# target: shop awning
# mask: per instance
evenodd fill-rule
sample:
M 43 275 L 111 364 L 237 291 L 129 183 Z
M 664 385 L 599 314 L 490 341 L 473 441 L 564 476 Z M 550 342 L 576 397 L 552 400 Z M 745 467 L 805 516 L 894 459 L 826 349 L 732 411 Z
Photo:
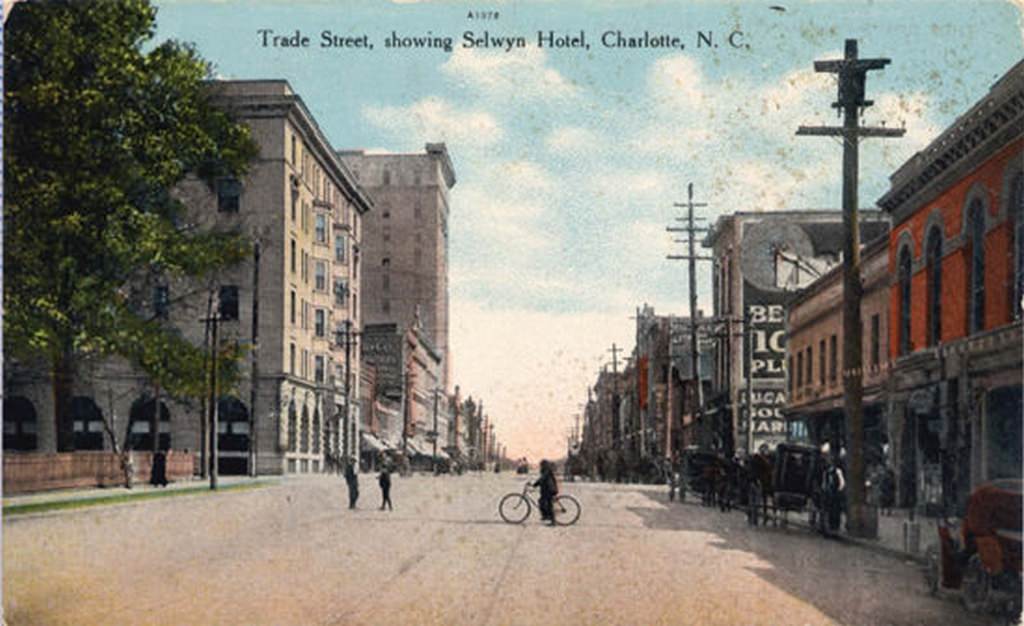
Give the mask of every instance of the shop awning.
M 388 450 L 389 446 L 383 441 L 371 433 L 365 432 L 361 434 L 363 447 L 364 450 L 381 452 Z

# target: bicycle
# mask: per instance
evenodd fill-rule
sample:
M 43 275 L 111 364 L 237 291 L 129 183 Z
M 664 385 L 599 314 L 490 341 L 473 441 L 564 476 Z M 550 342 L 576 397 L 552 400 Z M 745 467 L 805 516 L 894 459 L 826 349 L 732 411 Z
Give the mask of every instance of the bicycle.
M 499 514 L 506 523 L 519 524 L 524 523 L 534 507 L 539 508 L 539 504 L 530 494 L 531 482 L 526 482 L 522 493 L 509 493 L 502 498 L 499 504 Z M 581 507 L 578 501 L 570 495 L 562 494 L 554 497 L 552 507 L 555 523 L 564 526 L 572 525 L 579 519 L 581 512 Z

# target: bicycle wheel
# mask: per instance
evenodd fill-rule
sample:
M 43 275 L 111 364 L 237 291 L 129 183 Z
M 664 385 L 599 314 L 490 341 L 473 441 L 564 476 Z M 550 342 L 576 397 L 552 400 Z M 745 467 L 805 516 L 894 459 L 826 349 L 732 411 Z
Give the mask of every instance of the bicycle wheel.
M 520 524 L 524 522 L 531 512 L 531 506 L 529 500 L 521 494 L 517 493 L 510 493 L 503 497 L 499 504 L 499 514 L 505 522 L 512 524 Z
M 579 519 L 581 512 L 581 507 L 577 500 L 571 496 L 567 495 L 555 496 L 553 503 L 553 509 L 555 513 L 555 520 L 558 525 L 568 526 L 573 524 Z

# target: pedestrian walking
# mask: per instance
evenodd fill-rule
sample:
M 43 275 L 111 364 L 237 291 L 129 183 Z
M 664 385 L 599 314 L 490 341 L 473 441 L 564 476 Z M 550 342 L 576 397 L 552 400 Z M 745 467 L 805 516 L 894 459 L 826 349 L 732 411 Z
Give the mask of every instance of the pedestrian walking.
M 166 487 L 168 483 L 166 468 L 166 452 L 162 449 L 153 454 L 153 456 L 150 479 L 150 483 L 154 486 Z
M 382 503 L 379 510 L 384 510 L 386 505 L 389 511 L 394 509 L 393 508 L 390 495 L 391 483 L 391 477 L 389 468 L 386 464 L 382 466 L 378 479 L 378 482 L 381 490 L 382 498 Z
M 349 509 L 355 509 L 359 495 L 358 476 L 355 470 L 355 461 L 349 458 L 346 463 L 344 476 L 347 484 L 349 499 Z
M 540 477 L 532 485 L 540 488 L 540 496 L 538 502 L 542 520 L 547 521 L 554 527 L 555 521 L 553 506 L 553 499 L 558 493 L 558 485 L 554 470 L 551 463 L 546 460 L 542 460 L 540 467 Z

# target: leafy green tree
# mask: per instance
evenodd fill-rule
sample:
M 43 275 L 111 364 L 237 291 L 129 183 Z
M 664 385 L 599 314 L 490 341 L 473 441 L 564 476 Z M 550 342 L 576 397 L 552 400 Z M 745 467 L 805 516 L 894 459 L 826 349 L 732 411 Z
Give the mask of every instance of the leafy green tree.
M 173 42 L 153 43 L 156 10 L 145 0 L 58 0 L 15 4 L 6 24 L 4 48 L 4 222 L 4 348 L 14 358 L 45 364 L 51 371 L 59 450 L 71 448 L 67 416 L 74 379 L 85 360 L 118 356 L 128 358 L 170 395 L 202 397 L 204 352 L 137 304 L 138 286 L 169 278 L 186 277 L 198 284 L 249 254 L 250 242 L 238 232 L 205 231 L 184 223 L 185 208 L 172 192 L 182 181 L 194 176 L 212 188 L 220 177 L 241 177 L 258 150 L 247 129 L 213 104 L 207 89 L 212 68 L 189 45 Z M 238 357 L 227 349 L 224 358 Z

